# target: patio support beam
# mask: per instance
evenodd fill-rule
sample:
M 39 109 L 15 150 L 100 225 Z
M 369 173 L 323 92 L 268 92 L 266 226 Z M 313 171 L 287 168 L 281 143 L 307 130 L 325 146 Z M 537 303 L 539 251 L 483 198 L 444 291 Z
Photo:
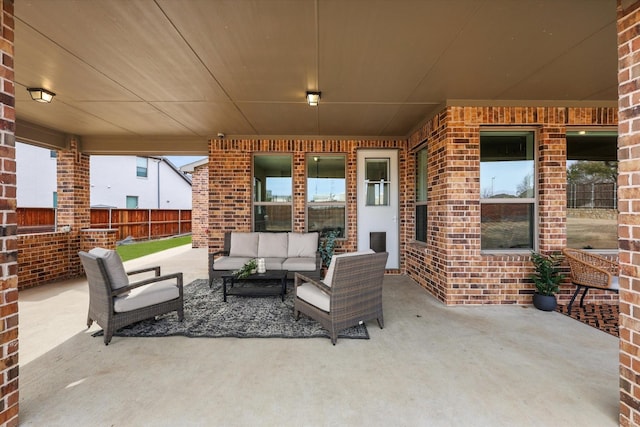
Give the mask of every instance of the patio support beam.
M 618 191 L 619 209 L 618 224 L 620 279 L 620 308 L 619 325 L 620 347 L 620 401 L 619 422 L 621 426 L 640 426 L 640 259 L 640 195 L 638 188 L 640 181 L 640 76 L 637 70 L 640 64 L 640 38 L 638 30 L 640 23 L 640 1 L 618 0 L 617 6 L 618 16 L 618 78 L 619 82 L 618 169 Z
M 75 277 L 81 275 L 83 271 L 77 253 L 81 248 L 81 230 L 90 228 L 90 156 L 79 151 L 80 140 L 74 137 L 70 139 L 68 150 L 62 150 L 58 151 L 57 165 L 58 197 L 57 220 L 58 228 L 68 226 L 69 240 L 68 248 L 69 264 L 69 277 Z
M 0 425 L 18 426 L 18 404 L 19 400 L 18 381 L 18 289 L 17 240 L 16 189 L 17 191 L 15 152 L 15 92 L 13 63 L 14 53 L 14 6 L 12 0 L 0 0 L 1 13 L 0 18 L 0 52 L 2 59 L 0 66 L 0 147 L 0 214 L 2 222 L 0 237 Z

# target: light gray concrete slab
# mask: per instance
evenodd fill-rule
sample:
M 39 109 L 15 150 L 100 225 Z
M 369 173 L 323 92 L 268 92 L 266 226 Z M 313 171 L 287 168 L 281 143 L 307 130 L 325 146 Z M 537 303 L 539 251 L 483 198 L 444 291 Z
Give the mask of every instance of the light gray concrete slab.
M 445 307 L 406 276 L 385 277 L 384 298 L 385 328 L 381 331 L 374 322 L 367 325 L 371 340 L 341 340 L 333 347 L 328 339 L 136 338 L 115 337 L 109 346 L 90 334 L 99 328 L 86 329 L 87 284 L 81 279 L 22 291 L 20 295 L 20 417 L 21 425 L 46 426 L 213 426 L 555 426 L 618 426 L 618 339 L 557 313 L 548 313 L 521 306 Z M 161 263 L 164 272 L 184 271 L 186 283 L 206 276 L 206 251 L 182 247 L 126 263 L 127 269 Z

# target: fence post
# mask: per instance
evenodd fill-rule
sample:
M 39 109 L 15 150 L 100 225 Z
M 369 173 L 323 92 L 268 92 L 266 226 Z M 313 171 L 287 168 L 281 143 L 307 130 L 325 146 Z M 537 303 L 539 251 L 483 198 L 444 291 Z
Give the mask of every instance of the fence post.
M 148 240 L 151 240 L 151 209 L 148 209 Z
M 181 233 L 181 209 L 178 209 L 178 235 L 182 234 Z

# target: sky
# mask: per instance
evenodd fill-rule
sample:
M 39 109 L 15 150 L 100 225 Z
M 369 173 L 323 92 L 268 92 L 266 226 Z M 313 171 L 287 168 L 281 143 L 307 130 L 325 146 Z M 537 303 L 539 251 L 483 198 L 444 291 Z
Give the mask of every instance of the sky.
M 176 167 L 180 168 L 180 167 L 193 162 L 207 157 L 205 156 L 163 156 L 173 163 Z

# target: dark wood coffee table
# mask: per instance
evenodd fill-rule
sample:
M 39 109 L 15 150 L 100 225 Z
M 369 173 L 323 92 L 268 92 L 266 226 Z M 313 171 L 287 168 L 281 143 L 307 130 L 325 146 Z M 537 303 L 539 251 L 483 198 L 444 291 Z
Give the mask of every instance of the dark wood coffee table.
M 222 275 L 223 285 L 223 299 L 226 303 L 228 295 L 241 296 L 271 296 L 280 295 L 283 302 L 286 292 L 288 270 L 269 270 L 264 273 L 256 273 L 244 278 L 238 278 L 230 272 L 227 274 Z

